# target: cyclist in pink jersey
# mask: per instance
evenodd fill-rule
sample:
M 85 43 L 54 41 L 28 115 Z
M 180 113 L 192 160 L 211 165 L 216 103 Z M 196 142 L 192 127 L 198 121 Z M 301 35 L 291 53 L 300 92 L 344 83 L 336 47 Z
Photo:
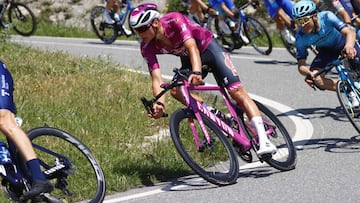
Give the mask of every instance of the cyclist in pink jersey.
M 158 54 L 171 54 L 179 56 L 182 64 L 182 68 L 192 71 L 188 79 L 192 85 L 201 85 L 203 78 L 202 65 L 207 65 L 211 70 L 218 84 L 227 88 L 231 96 L 237 103 L 243 107 L 252 124 L 256 129 L 259 135 L 260 149 L 256 152 L 260 156 L 267 154 L 276 152 L 276 147 L 271 143 L 267 137 L 259 110 L 254 102 L 250 97 L 240 81 L 237 71 L 231 61 L 228 53 L 212 38 L 213 34 L 206 29 L 191 21 L 185 16 L 177 12 L 169 13 L 160 18 L 160 15 L 155 4 L 142 4 L 133 10 L 130 16 L 130 23 L 141 39 L 141 53 L 147 63 L 152 81 L 152 91 L 155 96 L 162 90 L 160 86 L 163 82 L 157 57 Z M 161 117 L 165 110 L 165 96 L 162 96 L 154 106 L 154 111 L 148 116 L 157 119 Z M 180 102 L 185 103 L 176 88 L 170 94 Z

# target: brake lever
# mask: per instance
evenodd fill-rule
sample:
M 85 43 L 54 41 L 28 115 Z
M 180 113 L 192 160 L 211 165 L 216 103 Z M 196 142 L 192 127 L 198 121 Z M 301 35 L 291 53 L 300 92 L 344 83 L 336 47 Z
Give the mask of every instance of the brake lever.
M 141 97 L 141 100 L 148 114 L 152 114 L 154 111 L 153 106 L 153 102 L 152 100 L 148 101 L 145 97 Z M 162 117 L 168 117 L 168 114 L 164 112 L 163 113 Z

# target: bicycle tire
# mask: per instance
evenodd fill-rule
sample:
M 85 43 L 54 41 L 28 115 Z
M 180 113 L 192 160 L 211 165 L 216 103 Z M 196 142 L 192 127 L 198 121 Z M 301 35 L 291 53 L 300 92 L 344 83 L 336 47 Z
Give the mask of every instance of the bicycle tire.
M 219 25 L 219 21 L 216 17 L 213 24 L 212 22 L 208 22 L 208 27 L 210 23 L 211 28 L 210 30 L 214 33 L 216 33 L 216 38 L 219 43 L 226 51 L 231 52 L 236 48 L 239 48 L 242 46 L 240 46 L 241 42 L 239 43 L 238 41 L 239 46 L 237 47 L 236 46 L 236 42 L 237 42 L 234 35 L 235 35 L 234 33 L 228 34 L 227 34 L 224 32 L 222 30 Z M 213 25 L 216 28 L 214 29 L 213 30 Z
M 279 35 L 281 40 L 283 44 L 286 49 L 290 54 L 292 56 L 296 59 L 296 53 L 297 55 L 296 46 L 295 44 L 288 43 L 288 42 L 285 37 L 283 33 L 284 32 L 279 31 Z M 294 36 L 293 30 L 292 32 L 289 28 L 285 28 L 289 30 L 289 32 L 293 34 Z
M 250 16 L 246 16 L 246 23 L 244 23 L 244 32 L 246 36 L 249 40 L 251 45 L 252 45 L 255 50 L 264 55 L 269 55 L 272 51 L 272 42 L 270 37 L 265 27 L 256 19 Z
M 93 30 L 97 37 L 106 44 L 111 44 L 117 39 L 118 35 L 118 30 L 115 24 L 106 24 L 103 18 L 103 13 L 106 7 L 102 6 L 96 6 L 91 10 L 90 17 L 90 22 Z
M 351 87 L 349 83 L 349 82 L 343 80 L 339 80 L 336 85 L 336 90 L 337 96 L 342 107 L 347 117 L 355 129 L 356 131 L 360 133 L 360 108 L 358 107 L 353 108 L 351 102 L 349 101 L 349 97 L 348 92 L 352 91 L 360 97 L 360 93 L 358 89 L 354 87 L 352 89 Z
M 258 108 L 261 114 L 262 118 L 264 122 L 265 129 L 267 130 L 270 128 L 267 126 L 271 125 L 275 131 L 268 135 L 269 140 L 277 147 L 277 151 L 271 158 L 263 160 L 271 166 L 279 170 L 283 171 L 287 171 L 295 169 L 296 164 L 297 160 L 297 156 L 296 151 L 291 138 L 288 132 L 280 120 L 264 105 L 258 101 L 254 100 L 254 101 Z M 242 125 L 246 126 L 245 128 L 247 133 L 249 137 L 253 137 L 257 135 L 251 134 L 251 131 L 255 131 L 250 123 L 249 119 L 242 119 Z M 246 115 L 239 115 L 239 118 L 246 118 Z
M 171 115 L 170 122 L 170 132 L 172 140 L 179 154 L 191 169 L 200 176 L 209 182 L 218 185 L 227 185 L 235 183 L 238 177 L 239 171 L 239 163 L 235 152 L 227 138 L 217 126 L 206 117 L 202 116 L 204 123 L 214 142 L 209 146 L 205 146 L 203 151 L 198 151 L 198 150 L 194 142 L 194 138 L 190 128 L 189 119 L 194 121 L 200 135 L 202 133 L 193 113 L 192 110 L 186 109 L 178 109 Z
M 64 182 L 59 182 L 59 178 L 49 179 L 54 185 L 55 190 L 50 194 L 54 197 L 66 202 L 77 202 L 86 200 L 86 202 L 93 203 L 97 203 L 102 202 L 105 196 L 106 188 L 105 178 L 102 169 L 91 152 L 88 147 L 79 140 L 70 134 L 62 130 L 49 127 L 40 127 L 32 129 L 27 133 L 33 144 L 36 153 L 41 162 L 41 165 L 47 164 L 49 166 L 53 166 L 55 157 L 51 154 L 39 148 L 38 145 L 68 158 L 71 160 L 72 168 L 60 172 L 66 173 L 66 181 L 67 185 L 66 188 L 72 193 L 67 195 L 59 188 Z
M 8 18 L 15 32 L 16 32 L 21 35 L 26 36 L 30 36 L 35 32 L 36 28 L 36 20 L 35 16 L 31 10 L 30 11 L 29 7 L 22 3 L 15 2 L 11 4 L 11 5 L 8 12 Z

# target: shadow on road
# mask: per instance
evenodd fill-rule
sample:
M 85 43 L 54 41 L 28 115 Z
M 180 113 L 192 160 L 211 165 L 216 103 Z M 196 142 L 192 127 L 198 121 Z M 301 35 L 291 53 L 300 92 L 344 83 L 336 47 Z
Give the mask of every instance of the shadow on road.
M 310 150 L 315 149 L 324 148 L 324 151 L 334 153 L 356 153 L 360 152 L 360 135 L 358 135 L 350 138 L 349 139 L 333 138 L 312 139 L 308 140 L 302 140 L 294 142 L 294 145 L 301 144 L 302 145 L 301 150 Z
M 254 60 L 254 63 L 261 64 L 279 64 L 291 66 L 297 65 L 297 62 L 295 61 L 289 61 L 285 60 L 287 61 L 271 60 Z
M 324 118 L 324 117 L 328 118 L 332 118 L 333 120 L 345 122 L 349 122 L 348 118 L 346 117 L 345 113 L 341 108 L 340 106 L 335 108 L 320 107 L 322 108 L 307 108 L 297 109 L 279 114 L 276 116 L 287 116 L 291 115 L 292 116 L 296 116 L 303 119 L 320 118 Z

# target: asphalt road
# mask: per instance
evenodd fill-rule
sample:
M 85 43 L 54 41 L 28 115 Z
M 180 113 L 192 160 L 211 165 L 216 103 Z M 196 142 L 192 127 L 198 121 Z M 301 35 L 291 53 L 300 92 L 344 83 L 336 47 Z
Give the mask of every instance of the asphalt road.
M 251 164 L 241 163 L 240 173 L 237 184 L 224 187 L 218 187 L 210 184 L 195 176 L 184 177 L 150 187 L 135 189 L 107 197 L 104 203 L 127 202 L 132 203 L 145 202 L 149 203 L 178 202 L 184 203 L 191 202 L 207 203 L 220 202 L 357 202 L 360 197 L 360 192 L 359 188 L 360 178 L 357 174 L 360 167 L 359 154 L 360 150 L 359 135 L 353 128 L 339 109 L 339 104 L 335 92 L 315 91 L 308 87 L 298 73 L 295 61 L 284 49 L 276 49 L 268 56 L 263 56 L 257 53 L 250 47 L 245 47 L 234 52 L 231 57 L 240 74 L 241 79 L 249 93 L 255 98 L 271 106 L 272 109 L 285 124 L 293 139 L 298 149 L 298 158 L 296 170 L 286 172 L 280 172 L 264 164 L 256 162 Z M 20 37 L 13 37 L 13 41 L 52 51 L 60 50 L 81 57 L 99 58 L 112 61 L 113 63 L 133 69 L 146 72 L 146 67 L 140 55 L 138 44 L 134 42 L 118 41 L 111 45 L 105 45 L 97 39 L 82 39 L 35 37 L 26 38 Z M 165 79 L 171 75 L 171 69 L 180 65 L 179 61 L 176 57 L 165 55 L 160 57 L 160 62 Z M 208 77 L 205 82 L 214 83 L 212 78 Z

